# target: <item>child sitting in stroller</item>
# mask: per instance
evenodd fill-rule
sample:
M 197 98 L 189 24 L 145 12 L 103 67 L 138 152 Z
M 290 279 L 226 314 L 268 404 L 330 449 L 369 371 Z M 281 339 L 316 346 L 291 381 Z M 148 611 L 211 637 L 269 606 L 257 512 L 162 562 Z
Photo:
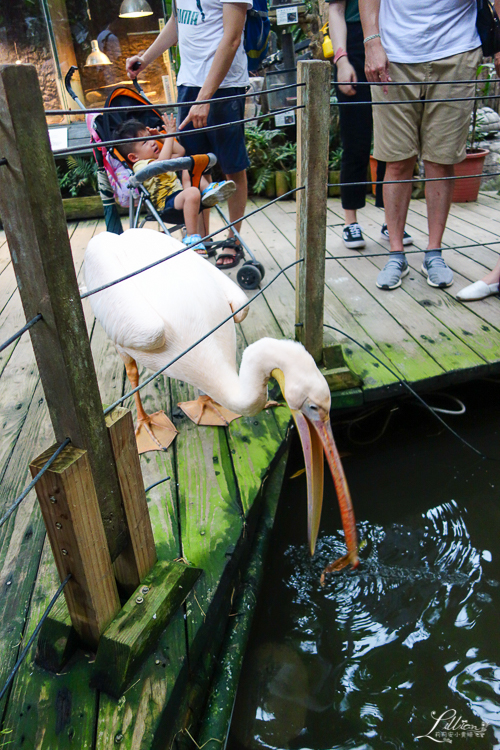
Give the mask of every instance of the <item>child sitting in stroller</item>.
M 203 245 L 198 229 L 200 207 L 210 207 L 225 199 L 235 191 L 236 187 L 234 181 L 226 181 L 210 184 L 205 177 L 201 178 L 200 189 L 191 186 L 188 173 L 183 173 L 183 185 L 179 180 L 175 172 L 165 172 L 146 181 L 143 186 L 149 191 L 152 202 L 161 215 L 174 208 L 183 212 L 186 234 L 182 242 L 204 257 L 208 257 L 207 248 Z M 161 148 L 155 139 L 118 144 L 114 147 L 131 165 L 135 174 L 153 160 L 167 160 L 185 155 L 185 150 L 174 137 L 168 137 Z M 114 137 L 119 140 L 163 135 L 158 130 L 149 128 L 137 119 L 129 119 L 121 124 L 114 133 Z M 176 133 L 175 117 L 163 114 L 162 118 L 167 134 Z

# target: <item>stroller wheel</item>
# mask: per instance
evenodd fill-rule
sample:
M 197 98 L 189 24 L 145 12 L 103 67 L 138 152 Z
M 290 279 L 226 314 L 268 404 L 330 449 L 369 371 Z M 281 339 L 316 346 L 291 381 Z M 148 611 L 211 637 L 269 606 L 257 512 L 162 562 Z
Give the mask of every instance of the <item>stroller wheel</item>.
M 254 265 L 259 269 L 261 276 L 262 280 L 265 276 L 265 269 L 263 265 L 263 264 L 258 261 L 253 261 Z
M 261 264 L 251 260 L 245 262 L 240 268 L 237 273 L 237 280 L 240 286 L 245 289 L 255 289 L 258 287 L 263 276 L 259 267 Z

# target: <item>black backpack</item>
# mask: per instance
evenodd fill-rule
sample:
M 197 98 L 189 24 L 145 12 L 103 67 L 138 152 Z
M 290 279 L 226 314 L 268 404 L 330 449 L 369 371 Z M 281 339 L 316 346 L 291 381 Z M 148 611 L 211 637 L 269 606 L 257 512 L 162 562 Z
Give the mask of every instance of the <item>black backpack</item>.
M 495 53 L 500 51 L 500 21 L 490 1 L 491 0 L 477 0 L 477 16 L 476 25 L 481 41 L 482 50 L 485 57 L 492 57 Z

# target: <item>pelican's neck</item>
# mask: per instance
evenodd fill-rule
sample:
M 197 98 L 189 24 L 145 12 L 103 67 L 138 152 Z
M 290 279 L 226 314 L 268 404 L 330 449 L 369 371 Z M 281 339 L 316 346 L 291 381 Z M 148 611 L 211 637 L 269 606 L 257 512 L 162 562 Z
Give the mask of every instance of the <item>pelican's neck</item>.
M 238 376 L 229 382 L 220 382 L 219 394 L 209 393 L 212 397 L 228 408 L 238 413 L 249 416 L 255 415 L 263 409 L 267 401 L 267 385 L 273 369 L 281 369 L 285 375 L 297 347 L 303 348 L 295 342 L 288 340 L 277 340 L 269 338 L 263 338 L 251 345 L 244 351 Z

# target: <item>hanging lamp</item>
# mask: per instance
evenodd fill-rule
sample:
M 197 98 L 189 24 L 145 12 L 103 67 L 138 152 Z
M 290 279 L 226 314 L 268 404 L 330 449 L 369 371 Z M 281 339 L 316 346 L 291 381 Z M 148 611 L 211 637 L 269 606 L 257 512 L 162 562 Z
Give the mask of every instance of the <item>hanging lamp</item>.
M 148 16 L 153 14 L 153 11 L 147 1 L 148 0 L 123 0 L 120 7 L 119 17 L 124 18 L 132 18 Z
M 110 65 L 112 64 L 110 60 L 106 54 L 100 50 L 97 40 L 91 40 L 91 51 L 86 60 L 85 67 L 91 66 L 104 65 Z

